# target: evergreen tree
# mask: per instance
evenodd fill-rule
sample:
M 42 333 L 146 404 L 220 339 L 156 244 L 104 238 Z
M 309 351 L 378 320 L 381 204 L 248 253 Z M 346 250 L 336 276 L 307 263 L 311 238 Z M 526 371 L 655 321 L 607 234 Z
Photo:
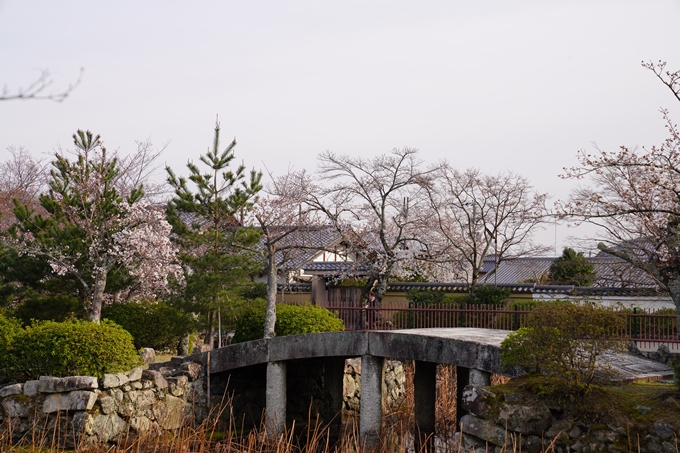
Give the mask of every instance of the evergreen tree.
M 207 317 L 208 334 L 206 341 L 209 345 L 214 335 L 215 320 L 224 309 L 233 309 L 234 305 L 225 302 L 237 299 L 241 287 L 250 280 L 250 276 L 261 269 L 261 261 L 247 249 L 252 249 L 259 239 L 257 230 L 242 227 L 244 214 L 251 209 L 261 188 L 261 173 L 252 170 L 247 178 L 245 166 L 241 165 L 234 170 L 228 169 L 234 158 L 235 139 L 224 150 L 220 151 L 220 125 L 216 123 L 212 149 L 205 155 L 200 155 L 200 161 L 209 169 L 204 173 L 192 161 L 187 164 L 190 173 L 189 178 L 179 177 L 167 166 L 168 182 L 174 188 L 175 196 L 168 205 L 167 216 L 181 248 L 181 258 L 185 265 L 186 288 L 183 300 L 185 310 L 202 314 Z M 193 187 L 189 187 L 189 182 L 193 183 Z
M 566 247 L 563 251 L 562 256 L 557 259 L 551 264 L 548 275 L 548 279 L 551 284 L 585 286 L 593 286 L 597 276 L 594 266 L 584 257 L 582 252 L 576 252 L 573 248 Z

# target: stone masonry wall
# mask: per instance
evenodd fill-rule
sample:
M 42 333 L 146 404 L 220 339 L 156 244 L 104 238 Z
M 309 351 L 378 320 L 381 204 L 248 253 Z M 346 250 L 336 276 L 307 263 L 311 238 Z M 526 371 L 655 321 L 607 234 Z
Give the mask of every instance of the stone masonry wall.
M 626 453 L 632 451 L 662 453 L 677 453 L 678 441 L 680 434 L 680 420 L 653 423 L 649 428 L 649 432 L 630 439 L 632 427 L 625 423 L 615 422 L 592 424 L 577 419 L 566 411 L 550 408 L 532 395 L 524 393 L 506 393 L 498 396 L 484 388 L 470 385 L 465 388 L 463 395 L 463 408 L 470 412 L 461 418 L 460 425 L 461 434 L 456 434 L 458 442 L 463 443 L 455 451 L 466 453 L 473 451 L 487 451 L 491 453 L 499 453 L 503 451 L 521 451 L 529 453 L 539 453 L 543 451 L 589 453 L 595 452 Z M 639 406 L 637 410 L 642 414 L 646 414 L 651 408 Z
M 97 443 L 116 442 L 129 435 L 154 435 L 166 430 L 178 429 L 184 423 L 201 420 L 205 412 L 191 409 L 205 404 L 204 380 L 200 364 L 178 361 L 161 371 L 136 368 L 126 373 L 106 374 L 100 379 L 90 376 L 78 376 L 59 378 L 43 376 L 36 380 L 0 387 L 0 435 L 11 436 L 15 441 L 25 436 L 31 436 L 34 444 L 41 439 L 53 442 L 63 448 L 86 447 Z
M 62 448 L 86 448 L 95 444 L 120 442 L 127 436 L 156 435 L 164 431 L 177 429 L 192 422 L 199 423 L 208 418 L 212 407 L 225 426 L 250 427 L 258 425 L 265 406 L 266 364 L 212 375 L 209 396 L 207 392 L 207 379 L 199 363 L 184 362 L 180 356 L 169 362 L 150 364 L 148 371 L 138 367 L 125 373 L 106 374 L 100 379 L 89 376 L 77 376 L 60 378 L 43 376 L 36 380 L 0 387 L 0 435 L 12 436 L 13 441 L 26 436 L 34 436 L 32 444 L 41 439 L 55 442 Z M 317 360 L 292 361 L 288 367 L 288 421 L 305 422 L 311 413 L 312 417 L 323 412 L 323 368 Z M 359 412 L 361 392 L 361 358 L 346 359 L 343 383 L 343 411 L 350 416 Z M 383 372 L 383 400 L 390 409 L 403 405 L 405 376 L 401 362 L 386 360 Z M 225 403 L 231 404 L 230 408 L 220 411 Z
M 405 383 L 406 379 L 402 362 L 394 360 L 385 360 L 383 368 L 383 404 L 389 409 L 396 409 L 403 405 L 405 398 Z M 343 410 L 350 415 L 358 414 L 360 409 L 361 387 L 361 358 L 352 358 L 345 361 L 345 372 L 343 382 Z

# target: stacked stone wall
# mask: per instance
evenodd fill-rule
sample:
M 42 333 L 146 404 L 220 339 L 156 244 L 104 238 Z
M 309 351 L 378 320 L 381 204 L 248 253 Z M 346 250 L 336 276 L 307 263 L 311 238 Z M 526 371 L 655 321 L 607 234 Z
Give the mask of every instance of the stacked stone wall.
M 391 410 L 400 408 L 405 403 L 405 384 L 406 378 L 403 363 L 396 360 L 385 360 L 383 368 L 383 396 L 382 400 L 386 409 Z M 361 394 L 361 358 L 346 359 L 345 366 L 345 371 L 343 381 L 343 409 L 349 416 L 359 414 Z
M 32 445 L 44 440 L 65 448 L 82 448 L 99 443 L 120 442 L 127 436 L 156 435 L 165 430 L 174 430 L 186 423 L 199 422 L 207 413 L 199 408 L 205 405 L 204 378 L 201 374 L 201 364 L 177 361 L 172 367 L 165 367 L 162 372 L 158 370 L 137 368 L 125 373 L 106 374 L 100 379 L 90 376 L 75 376 L 61 378 L 42 376 L 38 379 L 10 385 L 0 388 L 0 434 L 15 441 L 29 435 Z
M 460 433 L 456 434 L 460 447 L 456 446 L 455 451 L 466 453 L 474 451 L 487 451 L 491 453 L 499 453 L 503 451 L 521 451 L 529 453 L 539 453 L 543 451 L 589 453 L 593 452 L 628 453 L 633 449 L 640 452 L 667 453 L 677 453 L 680 433 L 680 420 L 654 422 L 648 432 L 638 436 L 632 434 L 633 428 L 626 423 L 587 423 L 560 409 L 548 407 L 545 403 L 531 395 L 518 392 L 497 395 L 484 388 L 470 385 L 465 388 L 463 395 L 463 408 L 469 412 L 460 419 Z M 649 412 L 650 408 L 640 406 L 636 409 L 643 415 Z

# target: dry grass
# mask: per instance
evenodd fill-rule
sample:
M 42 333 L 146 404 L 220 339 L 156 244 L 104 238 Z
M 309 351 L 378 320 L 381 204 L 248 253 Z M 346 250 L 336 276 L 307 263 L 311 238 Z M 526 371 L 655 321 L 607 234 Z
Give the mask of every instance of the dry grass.
M 460 453 L 460 448 L 454 444 L 453 428 L 456 418 L 456 378 L 455 367 L 439 366 L 437 372 L 437 438 L 428 440 L 427 449 L 416 449 L 414 439 L 413 396 L 413 365 L 407 362 L 404 366 L 406 375 L 406 396 L 404 406 L 385 415 L 380 445 L 372 449 L 365 448 L 360 439 L 357 419 L 351 419 L 345 423 L 339 436 L 333 437 L 329 432 L 329 428 L 310 416 L 306 425 L 289 427 L 280 436 L 274 437 L 267 436 L 264 426 L 248 431 L 238 430 L 233 421 L 228 427 L 218 427 L 218 420 L 224 420 L 220 413 L 212 413 L 206 422 L 196 425 L 188 423 L 175 432 L 159 434 L 153 433 L 137 436 L 129 432 L 122 434 L 114 445 L 90 445 L 87 451 L 97 453 L 359 453 L 371 451 L 378 453 L 407 452 L 418 453 L 427 451 Z M 33 453 L 55 453 L 65 451 L 66 439 L 73 439 L 74 433 L 68 431 L 66 420 L 58 417 L 36 424 L 21 439 L 17 439 L 10 428 L 0 434 L 0 452 Z M 556 453 L 555 438 L 545 440 L 544 452 Z M 509 436 L 509 444 L 514 446 L 503 451 L 521 452 L 518 439 Z M 632 438 L 629 443 L 631 453 L 639 450 L 639 439 Z M 78 452 L 87 450 L 81 439 L 80 444 L 67 450 Z M 230 408 L 230 403 L 226 402 L 223 407 Z M 492 381 L 501 383 L 496 376 Z M 483 446 L 477 453 L 485 452 Z M 676 443 L 676 453 L 680 452 Z

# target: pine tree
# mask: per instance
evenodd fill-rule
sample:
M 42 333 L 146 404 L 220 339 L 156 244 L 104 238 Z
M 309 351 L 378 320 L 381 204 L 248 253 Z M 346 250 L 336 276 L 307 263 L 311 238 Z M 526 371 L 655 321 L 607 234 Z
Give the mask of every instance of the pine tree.
M 224 150 L 220 151 L 220 125 L 216 122 L 212 149 L 199 159 L 209 169 L 204 173 L 192 161 L 187 164 L 190 174 L 189 178 L 179 177 L 167 166 L 168 182 L 174 188 L 175 196 L 168 206 L 167 216 L 182 250 L 182 260 L 185 265 L 187 286 L 184 296 L 185 310 L 203 314 L 207 317 L 208 331 L 206 342 L 210 344 L 214 335 L 215 320 L 223 307 L 234 308 L 226 301 L 233 301 L 241 287 L 248 281 L 250 276 L 261 268 L 261 261 L 246 250 L 256 244 L 259 238 L 258 231 L 242 227 L 244 214 L 251 209 L 261 188 L 261 173 L 252 170 L 247 178 L 245 166 L 241 165 L 234 170 L 229 169 L 234 157 L 235 139 Z M 193 187 L 189 187 L 189 182 L 193 183 Z
M 584 257 L 582 252 L 576 252 L 573 248 L 565 247 L 562 256 L 557 259 L 551 264 L 548 275 L 548 279 L 551 284 L 585 286 L 593 286 L 597 275 L 593 264 Z

